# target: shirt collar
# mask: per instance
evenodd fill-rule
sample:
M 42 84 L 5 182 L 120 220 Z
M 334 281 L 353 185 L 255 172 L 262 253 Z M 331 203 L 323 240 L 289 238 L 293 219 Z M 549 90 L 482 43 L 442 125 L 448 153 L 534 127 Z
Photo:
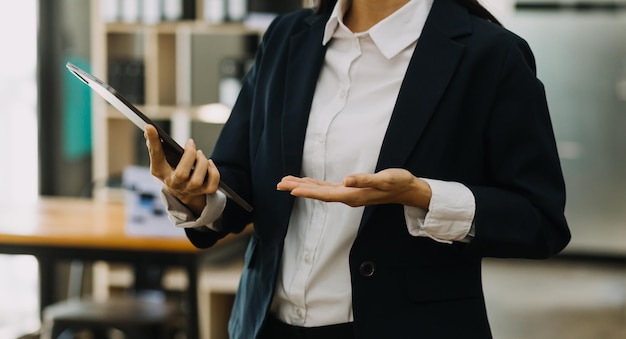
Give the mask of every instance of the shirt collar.
M 395 12 L 372 27 L 366 32 L 362 32 L 368 34 L 384 56 L 389 59 L 393 57 L 399 53 L 417 40 L 420 36 L 434 0 L 411 0 Z M 350 4 L 350 0 L 338 0 L 326 25 L 322 43 L 325 45 L 333 38 L 356 36 L 343 24 L 343 17 L 347 9 Z

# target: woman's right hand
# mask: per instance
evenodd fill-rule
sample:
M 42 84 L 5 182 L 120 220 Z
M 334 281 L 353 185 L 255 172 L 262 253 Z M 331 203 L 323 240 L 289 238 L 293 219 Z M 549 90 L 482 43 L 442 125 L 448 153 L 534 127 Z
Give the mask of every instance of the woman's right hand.
M 220 179 L 220 175 L 218 170 L 212 160 L 207 159 L 202 150 L 197 150 L 194 141 L 190 139 L 186 142 L 183 155 L 179 163 L 176 168 L 172 168 L 166 160 L 157 130 L 153 125 L 147 125 L 144 134 L 149 153 L 151 174 L 163 182 L 165 189 L 189 208 L 194 214 L 199 215 L 206 205 L 206 194 L 212 194 L 217 191 Z

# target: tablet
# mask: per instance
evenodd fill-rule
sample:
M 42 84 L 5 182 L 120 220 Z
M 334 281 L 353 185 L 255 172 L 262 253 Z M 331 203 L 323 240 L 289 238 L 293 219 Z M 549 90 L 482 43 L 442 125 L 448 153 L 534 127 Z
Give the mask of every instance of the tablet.
M 152 125 L 157 129 L 167 162 L 173 167 L 176 167 L 182 156 L 184 149 L 163 130 L 144 114 L 127 100 L 118 92 L 109 85 L 96 77 L 73 64 L 69 62 L 66 65 L 70 72 L 86 84 L 93 90 L 106 100 L 110 104 L 122 113 L 139 128 L 144 132 L 146 125 Z M 219 186 L 219 190 L 229 198 L 237 203 L 248 212 L 252 211 L 252 206 L 224 183 L 220 181 Z

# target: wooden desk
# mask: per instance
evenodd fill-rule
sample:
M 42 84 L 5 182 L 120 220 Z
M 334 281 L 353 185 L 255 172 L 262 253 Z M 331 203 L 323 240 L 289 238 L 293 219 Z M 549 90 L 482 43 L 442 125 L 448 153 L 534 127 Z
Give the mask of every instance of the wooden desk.
M 134 264 L 144 262 L 159 263 L 165 266 L 177 266 L 186 268 L 188 284 L 185 294 L 188 301 L 188 338 L 195 339 L 199 337 L 198 300 L 197 282 L 199 261 L 203 253 L 211 250 L 198 250 L 185 238 L 144 237 L 130 236 L 125 233 L 125 213 L 123 204 L 99 202 L 88 199 L 64 198 L 42 198 L 35 202 L 27 204 L 17 202 L 0 206 L 0 253 L 13 254 L 28 254 L 36 257 L 39 265 L 40 310 L 55 302 L 57 276 L 56 263 L 62 260 L 80 259 L 86 261 L 101 260 Z M 222 246 L 229 241 L 247 233 L 227 237 L 215 246 Z

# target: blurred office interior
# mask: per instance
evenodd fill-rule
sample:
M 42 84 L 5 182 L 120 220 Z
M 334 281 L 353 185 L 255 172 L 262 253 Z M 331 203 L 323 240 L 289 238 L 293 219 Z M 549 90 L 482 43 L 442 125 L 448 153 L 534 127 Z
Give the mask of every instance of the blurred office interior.
M 626 164 L 626 0 L 483 0 L 506 27 L 525 38 L 535 53 L 539 77 L 545 85 L 568 191 L 567 214 L 573 237 L 570 246 L 558 257 L 543 261 L 484 259 L 484 288 L 494 337 L 500 339 L 551 338 L 609 339 L 626 337 Z M 90 198 L 97 180 L 93 178 L 92 127 L 90 107 L 76 102 L 68 103 L 68 82 L 64 62 L 71 61 L 90 67 L 92 58 L 91 24 L 92 2 L 79 0 L 2 0 L 0 4 L 0 83 L 0 143 L 5 145 L 0 170 L 0 204 L 12 200 L 33 201 L 42 196 L 61 196 Z M 38 272 L 36 259 L 27 255 L 0 255 L 0 339 L 14 339 L 24 334 L 36 332 L 40 326 L 38 298 Z M 248 1 L 263 10 L 262 1 Z M 115 185 L 118 178 L 107 178 L 107 184 Z

